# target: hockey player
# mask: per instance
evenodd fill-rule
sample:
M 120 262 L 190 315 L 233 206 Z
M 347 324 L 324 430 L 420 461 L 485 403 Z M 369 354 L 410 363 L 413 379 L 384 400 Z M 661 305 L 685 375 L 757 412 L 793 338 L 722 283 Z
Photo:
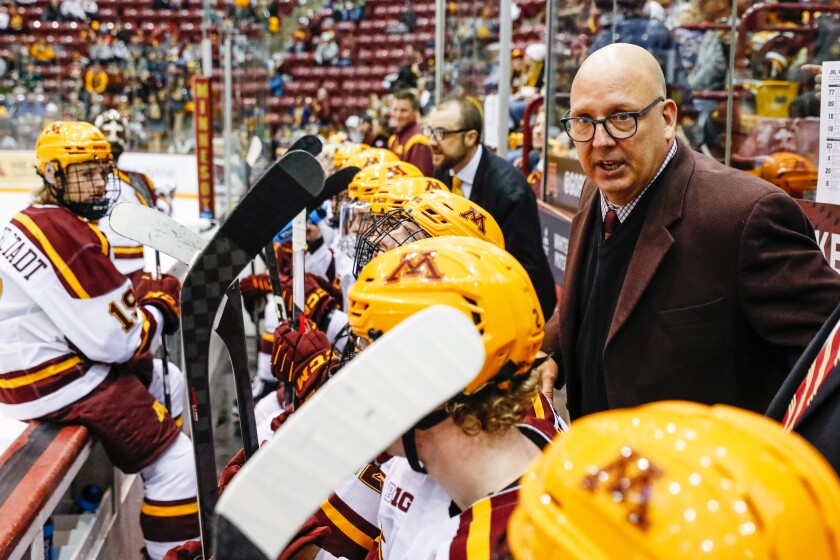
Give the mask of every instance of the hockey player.
M 560 425 L 547 398 L 536 394 L 536 380 L 530 369 L 542 338 L 543 321 L 538 300 L 525 272 L 508 253 L 490 243 L 472 238 L 436 238 L 413 242 L 378 256 L 366 266 L 350 293 L 350 327 L 363 347 L 416 311 L 438 303 L 456 307 L 472 318 L 483 335 L 487 357 L 481 373 L 461 394 L 425 418 L 388 450 L 395 456 L 382 465 L 384 476 L 369 466 L 341 486 L 307 525 L 306 531 L 319 537 L 308 549 L 297 550 L 302 558 L 320 548 L 318 559 L 335 557 L 399 559 L 462 558 L 490 558 L 516 500 L 519 479 L 529 463 L 556 433 Z M 371 503 L 377 491 L 376 480 L 381 488 L 378 507 Z M 370 526 L 378 527 L 380 535 L 374 544 Z M 310 377 L 300 376 L 304 386 Z
M 374 254 L 423 238 L 439 236 L 465 236 L 486 240 L 503 249 L 504 241 L 500 228 L 494 219 L 476 204 L 445 189 L 424 190 L 438 185 L 436 180 L 427 178 L 404 179 L 381 188 L 375 195 L 377 201 L 371 204 L 371 209 L 380 217 L 361 237 L 356 261 L 365 265 Z M 279 325 L 273 333 L 272 374 L 276 379 L 300 379 L 305 375 L 309 381 L 295 391 L 301 402 L 342 364 L 339 358 L 345 348 L 334 344 L 337 337 L 347 331 L 347 313 L 334 307 L 334 295 L 309 282 L 305 312 L 318 330 L 310 333 L 297 333 L 287 324 Z M 282 395 L 259 402 L 255 410 L 260 440 L 267 439 L 271 431 L 270 422 L 281 410 Z M 417 193 L 402 207 L 381 215 L 381 211 L 407 198 L 410 193 Z M 313 363 L 314 354 L 319 354 L 326 359 Z M 291 367 L 283 363 L 284 359 L 297 366 Z
M 165 408 L 146 389 L 138 376 L 149 373 L 140 358 L 159 344 L 162 331 L 173 332 L 178 328 L 180 283 L 170 275 L 154 281 L 147 277 L 140 279 L 137 289 L 110 261 L 110 243 L 94 224 L 108 212 L 116 197 L 110 146 L 100 131 L 88 123 L 58 121 L 45 128 L 36 142 L 37 170 L 44 183 L 33 204 L 14 216 L 0 235 L 0 406 L 6 416 L 22 420 L 38 419 L 62 424 L 83 424 L 99 439 L 113 464 L 125 472 L 142 474 L 144 497 L 140 520 L 148 554 L 158 560 L 172 546 L 199 535 L 193 448 Z
M 150 178 L 146 174 L 117 168 L 113 178 L 119 185 L 119 195 L 116 202 L 130 202 L 156 208 L 170 217 L 172 213 L 171 195 L 164 196 L 157 192 Z M 107 213 L 99 222 L 99 228 L 106 236 L 113 248 L 113 259 L 118 270 L 131 278 L 133 282 L 137 281 L 145 268 L 144 249 L 142 244 L 115 233 L 110 227 Z M 103 133 L 110 144 L 114 161 L 118 166 L 120 157 L 128 145 L 128 121 L 117 110 L 109 109 L 97 116 L 94 122 L 95 126 Z
M 753 413 L 723 405 L 709 406 L 684 402 L 660 402 L 636 408 L 604 412 L 584 417 L 533 464 L 523 479 L 520 501 L 507 529 L 512 557 L 518 560 L 574 560 L 708 558 L 725 559 L 746 558 L 783 560 L 840 558 L 840 483 L 827 462 L 799 436 L 786 434 L 780 426 Z

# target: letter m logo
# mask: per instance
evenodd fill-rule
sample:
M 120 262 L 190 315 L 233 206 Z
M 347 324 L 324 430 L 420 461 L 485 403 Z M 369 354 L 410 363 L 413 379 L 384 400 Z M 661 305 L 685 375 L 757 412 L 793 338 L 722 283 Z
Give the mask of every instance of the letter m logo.
M 398 282 L 407 277 L 430 280 L 442 280 L 443 276 L 437 268 L 434 262 L 435 252 L 422 252 L 420 253 L 411 253 L 404 255 L 402 259 L 395 269 L 389 274 L 385 281 L 386 284 Z
M 486 220 L 486 216 L 475 208 L 470 206 L 468 210 L 460 214 L 460 217 L 465 219 L 474 223 L 478 229 L 482 234 L 486 234 L 486 229 L 485 224 Z

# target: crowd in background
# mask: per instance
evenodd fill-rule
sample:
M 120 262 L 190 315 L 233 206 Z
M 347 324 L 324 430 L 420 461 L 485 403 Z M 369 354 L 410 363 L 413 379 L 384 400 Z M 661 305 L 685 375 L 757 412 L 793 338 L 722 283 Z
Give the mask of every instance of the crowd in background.
M 96 0 L 50 0 L 40 15 L 40 23 L 77 22 L 86 47 L 80 54 L 36 36 L 34 44 L 14 44 L 0 54 L 0 148 L 31 147 L 45 121 L 57 119 L 93 120 L 104 109 L 116 108 L 130 119 L 136 150 L 189 152 L 192 148 L 190 78 L 202 74 L 199 44 L 170 22 L 159 22 L 152 28 L 131 27 L 118 21 L 100 24 Z M 423 112 L 433 104 L 434 40 L 405 43 L 397 71 L 385 77 L 382 91 L 367 93 L 367 106 L 349 108 L 333 100 L 338 92 L 321 86 L 314 95 L 290 94 L 289 84 L 295 82 L 286 59 L 309 52 L 313 64 L 328 69 L 371 63 L 358 57 L 360 48 L 353 33 L 335 33 L 340 22 L 357 22 L 374 17 L 365 0 L 328 0 L 321 8 L 294 8 L 290 2 L 253 4 L 248 0 L 236 0 L 221 7 L 230 22 L 259 21 L 279 39 L 259 62 L 267 76 L 259 86 L 264 91 L 248 104 L 234 108 L 241 114 L 274 117 L 267 129 L 276 147 L 281 147 L 302 129 L 349 133 L 354 138 L 388 137 L 389 94 L 406 88 L 416 90 Z M 567 1 L 560 6 L 558 32 L 559 55 L 555 73 L 556 91 L 566 91 L 578 67 L 589 53 L 612 41 L 613 26 L 620 41 L 639 44 L 657 56 L 669 80 L 669 94 L 677 100 L 689 120 L 683 132 L 693 146 L 714 152 L 720 149 L 720 131 L 713 126 L 721 103 L 702 94 L 725 89 L 731 37 L 725 29 L 703 30 L 690 25 L 727 23 L 732 6 L 725 0 L 656 1 L 619 0 L 619 12 L 613 22 L 611 0 Z M 790 106 L 790 117 L 814 115 L 818 108 L 813 92 L 813 75 L 798 71 L 804 63 L 838 58 L 840 26 L 833 14 L 818 15 L 816 44 L 803 43 L 804 35 L 780 31 L 756 33 L 750 37 L 747 67 L 739 77 L 742 83 L 781 79 L 797 85 L 798 96 Z M 492 50 L 498 35 L 498 15 L 487 6 L 474 13 L 454 3 L 448 5 L 445 86 L 447 92 L 483 97 L 497 88 L 498 52 Z M 544 28 L 538 28 L 539 38 L 526 30 L 545 21 L 545 7 L 528 12 L 524 1 L 513 4 L 514 38 L 521 29 L 529 48 L 515 48 L 511 55 L 511 131 L 521 130 L 524 106 L 541 92 L 545 79 Z M 0 32 L 22 34 L 35 23 L 20 14 L 33 0 L 16 0 L 0 7 Z M 406 2 L 385 33 L 400 34 L 413 32 L 418 18 L 412 3 Z M 778 26 L 798 26 L 813 16 L 796 12 L 774 14 Z M 44 87 L 46 72 L 60 63 L 58 92 Z M 154 0 L 154 9 L 178 9 L 180 0 Z M 270 97 L 290 100 L 279 110 L 265 109 Z M 740 14 L 752 4 L 744 0 L 738 4 Z M 469 72 L 481 74 L 471 85 Z

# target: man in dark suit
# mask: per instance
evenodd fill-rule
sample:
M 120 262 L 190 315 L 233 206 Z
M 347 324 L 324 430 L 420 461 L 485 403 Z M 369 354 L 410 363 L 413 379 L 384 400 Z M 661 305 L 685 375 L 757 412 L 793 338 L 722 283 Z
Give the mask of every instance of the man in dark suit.
M 426 130 L 435 168 L 435 177 L 445 183 L 452 191 L 473 201 L 488 211 L 498 223 L 504 235 L 506 250 L 514 256 L 526 270 L 537 293 L 545 319 L 553 314 L 556 304 L 556 297 L 554 281 L 541 241 L 540 225 L 535 195 L 522 173 L 506 161 L 491 152 L 479 142 L 483 125 L 481 113 L 475 104 L 466 98 L 451 98 L 441 102 L 428 114 Z
M 763 413 L 791 367 L 840 300 L 840 276 L 830 268 L 816 244 L 813 229 L 795 201 L 775 186 L 707 158 L 676 141 L 677 106 L 666 98 L 664 76 L 654 57 L 641 47 L 615 43 L 592 54 L 580 68 L 571 88 L 571 111 L 561 122 L 574 143 L 587 178 L 581 198 L 581 210 L 573 220 L 559 320 L 559 347 L 567 383 L 569 412 L 572 419 L 597 411 L 671 399 L 730 404 Z
M 793 430 L 802 436 L 818 449 L 840 474 L 840 440 L 837 436 L 840 425 L 840 304 L 832 314 L 806 349 L 768 408 L 767 416 L 781 422 L 787 430 Z

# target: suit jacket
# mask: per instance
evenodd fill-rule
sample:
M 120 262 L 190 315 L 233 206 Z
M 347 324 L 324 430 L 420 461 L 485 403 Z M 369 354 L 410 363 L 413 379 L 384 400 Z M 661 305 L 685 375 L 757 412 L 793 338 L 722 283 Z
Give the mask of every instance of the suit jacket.
M 838 473 L 840 473 L 840 440 L 837 436 L 840 425 L 840 364 L 836 364 L 829 372 L 820 386 L 810 404 L 803 412 L 793 429 L 807 440 L 822 453 Z M 832 314 L 808 346 L 772 401 L 767 411 L 766 416 L 781 422 L 792 399 L 812 364 L 823 347 L 829 334 L 840 320 L 840 304 Z
M 725 403 L 763 413 L 791 367 L 840 300 L 840 277 L 827 263 L 815 241 L 812 226 L 793 199 L 772 184 L 729 168 L 682 145 L 647 196 L 653 197 L 626 274 L 609 330 L 602 360 L 609 408 L 628 407 L 659 400 L 678 399 L 708 403 Z M 599 205 L 597 188 L 588 180 L 583 187 L 580 212 L 573 218 L 560 313 L 560 349 L 568 387 L 570 417 L 580 417 L 580 373 L 572 362 L 580 318 L 578 312 L 579 282 L 588 240 Z
M 521 172 L 502 158 L 483 147 L 469 198 L 489 212 L 498 223 L 504 236 L 506 250 L 520 262 L 527 272 L 538 296 L 543 313 L 546 320 L 553 314 L 556 304 L 555 284 L 548 260 L 542 246 L 539 216 L 534 192 Z M 435 177 L 451 187 L 451 177 L 448 169 L 436 169 Z

